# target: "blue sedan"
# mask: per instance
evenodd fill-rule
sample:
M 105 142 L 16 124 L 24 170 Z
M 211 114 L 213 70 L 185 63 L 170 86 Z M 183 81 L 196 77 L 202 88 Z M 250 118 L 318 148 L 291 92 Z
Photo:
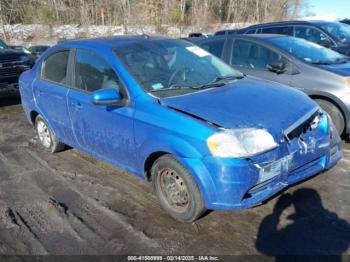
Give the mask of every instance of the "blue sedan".
M 52 47 L 38 61 L 33 68 L 20 76 L 20 91 L 24 110 L 30 123 L 35 127 L 43 147 L 50 153 L 61 151 L 68 145 L 152 182 L 155 193 L 161 205 L 169 215 L 180 221 L 187 222 L 196 220 L 207 210 L 231 210 L 245 208 L 260 204 L 286 187 L 313 176 L 334 166 L 342 157 L 339 136 L 327 114 L 313 101 L 301 92 L 274 83 L 243 75 L 204 50 L 185 41 L 146 36 L 120 37 L 70 41 Z

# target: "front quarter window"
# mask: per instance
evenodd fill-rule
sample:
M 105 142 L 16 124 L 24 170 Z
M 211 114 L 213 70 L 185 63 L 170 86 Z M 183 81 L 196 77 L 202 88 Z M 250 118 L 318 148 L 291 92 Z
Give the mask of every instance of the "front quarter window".
M 184 41 L 174 40 L 157 40 L 149 39 L 144 41 L 139 41 L 132 43 L 124 44 L 114 48 L 114 52 L 130 73 L 140 85 L 145 92 L 150 92 L 157 96 L 169 96 L 196 91 L 201 87 L 206 86 L 216 80 L 224 81 L 228 77 L 233 78 L 242 77 L 242 74 L 236 71 L 215 56 L 200 48 Z

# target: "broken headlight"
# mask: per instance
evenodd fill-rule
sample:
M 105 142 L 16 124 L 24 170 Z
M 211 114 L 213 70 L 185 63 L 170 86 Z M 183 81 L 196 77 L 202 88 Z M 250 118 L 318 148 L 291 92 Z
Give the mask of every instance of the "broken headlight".
M 225 158 L 246 158 L 272 149 L 278 146 L 271 134 L 267 130 L 263 129 L 251 128 L 243 128 L 241 129 L 225 129 L 211 136 L 207 139 L 207 143 L 209 150 L 213 156 Z

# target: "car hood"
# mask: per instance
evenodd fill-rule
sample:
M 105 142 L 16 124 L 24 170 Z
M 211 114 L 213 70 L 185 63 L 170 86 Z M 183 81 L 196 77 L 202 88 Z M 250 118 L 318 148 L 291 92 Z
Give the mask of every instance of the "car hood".
M 342 76 L 350 76 L 350 62 L 342 64 L 326 65 L 325 65 L 320 66 L 328 71 L 338 74 Z
M 283 135 L 283 131 L 312 110 L 316 108 L 317 104 L 303 93 L 294 89 L 270 82 L 259 79 L 248 77 L 247 77 L 224 86 L 200 91 L 193 93 L 179 96 L 159 99 L 161 103 L 171 108 L 193 116 L 213 123 L 227 129 L 250 127 L 255 127 L 267 129 L 278 142 Z
M 20 56 L 27 55 L 24 52 L 16 50 L 8 49 L 0 49 L 0 63 L 1 61 L 1 60 L 5 60 L 16 59 L 20 57 Z

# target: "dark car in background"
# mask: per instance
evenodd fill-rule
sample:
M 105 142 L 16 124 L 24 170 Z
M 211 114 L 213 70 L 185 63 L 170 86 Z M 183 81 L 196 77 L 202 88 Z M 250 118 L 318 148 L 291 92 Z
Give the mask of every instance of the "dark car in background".
M 50 46 L 44 45 L 35 45 L 37 46 L 33 46 L 29 47 L 29 51 L 38 58 L 49 48 L 50 48 Z
M 18 79 L 21 73 L 29 69 L 33 66 L 35 62 L 35 58 L 31 55 L 27 54 L 22 51 L 15 50 L 10 48 L 4 41 L 0 40 L 0 97 L 12 95 L 19 95 L 18 86 Z
M 21 51 L 27 54 L 31 54 L 31 53 L 26 47 L 19 45 L 9 45 L 10 48 L 16 50 Z
M 331 117 L 339 133 L 350 134 L 350 63 L 349 58 L 329 49 L 305 40 L 288 36 L 278 35 L 258 34 L 260 35 L 242 35 L 220 36 L 207 39 L 193 39 L 192 42 L 221 58 L 232 66 L 245 74 L 276 82 L 290 86 L 303 91 L 316 101 Z
M 214 36 L 223 35 L 233 35 L 239 33 L 239 30 L 237 29 L 227 29 L 225 30 L 221 30 L 214 33 Z
M 345 19 L 340 22 L 350 25 L 350 19 Z
M 0 49 L 8 49 L 9 48 L 7 44 L 3 41 L 0 39 Z
M 345 55 L 350 56 L 350 25 L 338 22 L 320 21 L 288 21 L 284 22 L 278 22 L 254 25 L 240 30 L 239 31 L 240 34 L 279 34 L 292 36 L 300 38 L 316 43 L 325 47 L 330 48 L 340 53 Z

